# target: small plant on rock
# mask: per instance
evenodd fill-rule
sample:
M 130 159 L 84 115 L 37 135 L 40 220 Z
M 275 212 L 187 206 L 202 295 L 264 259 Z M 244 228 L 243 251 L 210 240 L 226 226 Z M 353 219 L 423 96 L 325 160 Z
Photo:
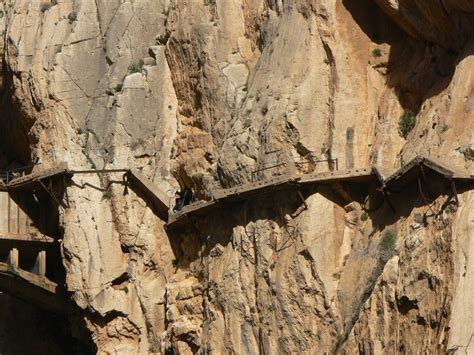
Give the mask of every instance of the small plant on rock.
M 419 224 L 424 224 L 424 218 L 422 214 L 420 213 L 415 213 L 414 217 L 414 221 Z
M 102 200 L 109 200 L 113 197 L 113 193 L 111 189 L 109 188 L 107 188 L 104 192 L 103 190 Z
M 72 23 L 77 20 L 77 13 L 73 11 L 74 12 L 69 13 L 67 17 L 69 22 Z
M 130 74 L 137 73 L 141 73 L 143 68 L 144 62 L 141 58 L 137 63 L 134 63 L 130 65 L 128 69 L 129 73 Z
M 122 91 L 123 87 L 123 83 L 118 83 L 115 87 L 114 89 L 117 93 Z
M 47 2 L 43 2 L 45 3 L 42 3 L 40 9 L 42 13 L 46 12 L 48 10 L 52 7 L 52 4 Z
M 411 130 L 415 127 L 416 123 L 416 117 L 415 113 L 409 110 L 408 110 L 404 112 L 400 118 L 399 125 L 399 133 L 401 137 L 406 138 Z
M 381 57 L 382 55 L 382 50 L 380 48 L 376 48 L 372 51 L 372 55 L 375 57 Z
M 395 249 L 395 245 L 397 236 L 395 232 L 393 231 L 386 231 L 383 236 L 380 242 L 380 246 L 381 250 L 385 252 L 390 251 Z
M 246 118 L 244 122 L 244 128 L 249 128 L 251 125 L 251 120 L 250 118 Z

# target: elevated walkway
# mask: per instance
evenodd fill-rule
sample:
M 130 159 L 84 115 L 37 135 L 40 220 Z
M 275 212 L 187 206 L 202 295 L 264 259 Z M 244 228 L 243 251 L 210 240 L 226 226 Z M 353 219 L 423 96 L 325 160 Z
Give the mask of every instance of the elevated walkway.
M 397 189 L 408 184 L 422 176 L 428 171 L 433 171 L 449 180 L 454 180 L 465 181 L 472 180 L 474 176 L 468 172 L 452 167 L 436 158 L 423 156 L 424 155 L 418 155 L 406 164 L 394 172 L 393 174 L 382 180 L 383 185 L 388 188 Z
M 244 200 L 252 197 L 287 189 L 293 187 L 301 187 L 313 184 L 327 184 L 343 182 L 358 183 L 368 183 L 375 177 L 371 169 L 350 169 L 350 170 L 316 173 L 304 175 L 292 175 L 286 174 L 268 179 L 244 184 L 236 187 L 225 189 L 218 189 L 213 192 L 213 199 L 209 201 L 199 201 L 186 206 L 178 213 L 170 212 L 168 219 L 167 227 L 171 228 L 179 225 L 183 223 L 192 215 L 201 215 L 207 213 L 220 204 L 226 202 L 232 202 Z
M 139 191 L 146 199 L 146 200 L 150 201 L 159 215 L 163 220 L 166 220 L 168 216 L 168 211 L 170 208 L 170 197 L 160 189 L 143 174 L 135 169 L 131 169 L 127 172 L 129 181 L 136 186 Z
M 223 202 L 239 201 L 259 195 L 293 187 L 328 184 L 337 187 L 342 183 L 360 184 L 367 185 L 374 182 L 386 189 L 397 189 L 409 184 L 429 170 L 437 173 L 451 181 L 474 181 L 474 175 L 462 170 L 453 168 L 437 159 L 420 155 L 416 157 L 385 179 L 376 168 L 371 167 L 298 175 L 283 175 L 257 182 L 247 183 L 236 187 L 225 189 L 219 189 L 213 192 L 213 198 L 209 201 L 200 201 L 184 207 L 180 212 L 169 212 L 167 228 L 175 227 L 183 223 L 191 216 L 205 214 Z
M 176 213 L 170 211 L 169 213 L 168 220 L 166 226 L 169 227 L 175 226 L 184 222 L 190 217 L 194 215 L 200 215 L 207 214 L 219 205 L 219 200 L 212 200 L 210 201 L 199 201 L 183 207 L 182 210 Z
M 113 173 L 117 173 L 121 172 L 125 173 L 131 183 L 142 195 L 146 200 L 151 202 L 164 220 L 168 218 L 168 211 L 170 207 L 170 197 L 138 170 L 133 168 L 131 169 L 98 169 L 76 170 L 69 170 L 66 162 L 60 162 L 57 166 L 46 169 L 39 169 L 31 173 L 18 176 L 19 172 L 15 173 L 11 172 L 4 172 L 1 174 L 4 179 L 0 181 L 0 191 L 9 192 L 15 190 L 22 190 L 35 189 L 41 187 L 45 188 L 49 191 L 50 187 L 46 186 L 42 180 L 50 180 L 64 176 L 70 176 L 82 174 Z
M 373 180 L 374 176 L 373 168 L 361 168 L 359 169 L 352 169 L 330 172 L 326 172 L 313 174 L 303 175 L 300 180 L 300 185 L 311 184 L 329 184 L 341 182 L 360 183 L 360 184 L 369 183 Z
M 250 197 L 276 191 L 280 189 L 285 188 L 292 183 L 296 183 L 300 180 L 300 176 L 294 176 L 287 174 L 255 182 L 247 183 L 237 187 L 225 189 L 219 189 L 214 192 L 213 195 L 214 200 L 220 201 L 225 200 L 231 201 L 232 200 L 239 200 L 246 199 Z
M 9 254 L 7 262 L 0 262 L 0 291 L 6 293 L 30 303 L 34 304 L 48 311 L 52 311 L 56 313 L 61 313 L 65 311 L 65 300 L 57 284 L 49 280 L 46 276 L 46 252 L 43 251 L 38 254 L 34 269 L 35 273 L 24 270 L 19 267 L 19 254 L 17 249 L 12 249 Z
M 122 172 L 126 174 L 130 183 L 145 200 L 150 202 L 162 218 L 166 221 L 170 202 L 170 198 L 140 172 L 135 169 L 111 169 L 69 170 L 66 163 L 60 163 L 56 167 L 45 169 L 39 169 L 29 174 L 25 174 L 18 171 L 0 174 L 2 178 L 0 182 L 0 255 L 8 254 L 8 262 L 0 262 L 0 291 L 52 312 L 61 313 L 66 311 L 66 299 L 63 289 L 46 277 L 46 249 L 49 255 L 53 255 L 53 265 L 58 255 L 58 245 L 55 239 L 41 234 L 38 230 L 32 227 L 33 223 L 29 217 L 12 197 L 17 198 L 26 196 L 12 192 L 25 191 L 31 191 L 37 189 L 44 189 L 58 202 L 54 193 L 56 184 L 53 180 L 68 178 L 77 174 L 115 173 Z M 21 251 L 22 257 L 21 264 L 18 257 Z M 24 270 L 29 268 L 33 271 Z
M 37 187 L 42 180 L 55 178 L 64 175 L 68 173 L 68 167 L 67 163 L 63 162 L 52 168 L 44 169 L 39 169 L 31 173 L 16 177 L 13 173 L 6 172 L 6 179 L 0 183 L 0 191 L 7 191 L 15 189 L 33 189 Z
M 0 262 L 0 291 L 22 300 L 28 303 L 34 304 L 48 311 L 52 311 L 56 313 L 61 313 L 65 312 L 64 301 L 64 297 L 61 296 L 57 284 L 44 277 L 39 276 L 21 269 L 12 267 L 12 266 L 6 263 Z
M 447 164 L 431 157 L 417 156 L 388 177 L 383 177 L 378 170 L 370 167 L 317 173 L 295 174 L 286 174 L 225 189 L 217 189 L 213 192 L 211 201 L 199 201 L 183 207 L 179 213 L 172 213 L 170 197 L 137 169 L 69 170 L 65 162 L 53 168 L 37 171 L 31 174 L 12 178 L 0 183 L 0 248 L 10 248 L 8 262 L 0 262 L 0 291 L 7 293 L 55 312 L 63 312 L 66 308 L 64 295 L 58 285 L 46 277 L 46 247 L 55 243 L 53 238 L 35 235 L 29 232 L 28 226 L 30 222 L 14 202 L 8 198 L 11 190 L 22 189 L 29 190 L 40 186 L 45 188 L 43 181 L 78 174 L 123 172 L 131 185 L 141 197 L 151 204 L 162 219 L 167 221 L 167 228 L 179 226 L 194 217 L 208 214 L 225 203 L 245 200 L 253 197 L 288 189 L 297 189 L 317 185 L 329 185 L 339 190 L 342 184 L 369 185 L 374 183 L 384 189 L 400 189 L 431 172 L 435 172 L 454 183 L 458 181 L 474 181 L 474 175 L 451 167 Z M 18 246 L 24 248 L 26 258 L 34 259 L 34 255 L 38 254 L 33 272 L 20 269 L 18 261 Z

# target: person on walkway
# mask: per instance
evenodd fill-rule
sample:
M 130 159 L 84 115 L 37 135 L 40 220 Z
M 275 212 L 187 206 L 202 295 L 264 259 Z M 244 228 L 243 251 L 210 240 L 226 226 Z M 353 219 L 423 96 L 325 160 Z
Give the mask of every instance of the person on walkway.
M 176 194 L 176 200 L 175 205 L 173 209 L 173 212 L 177 212 L 181 211 L 183 207 L 190 204 L 193 200 L 194 195 L 192 189 L 188 188 L 187 188 L 183 190 Z

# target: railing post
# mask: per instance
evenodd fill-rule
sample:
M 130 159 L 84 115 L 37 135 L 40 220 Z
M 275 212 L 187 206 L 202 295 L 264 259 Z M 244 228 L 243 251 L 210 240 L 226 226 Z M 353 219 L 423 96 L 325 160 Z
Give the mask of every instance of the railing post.
M 11 249 L 9 253 L 8 264 L 12 266 L 14 268 L 18 268 L 19 264 L 19 254 L 18 249 L 14 248 L 12 249 Z
M 286 172 L 289 175 L 296 175 L 297 169 L 296 170 L 296 165 L 294 161 L 289 161 L 288 163 L 287 161 Z
M 35 264 L 35 271 L 37 271 L 38 275 L 44 277 L 46 274 L 46 251 L 40 251 L 37 256 Z

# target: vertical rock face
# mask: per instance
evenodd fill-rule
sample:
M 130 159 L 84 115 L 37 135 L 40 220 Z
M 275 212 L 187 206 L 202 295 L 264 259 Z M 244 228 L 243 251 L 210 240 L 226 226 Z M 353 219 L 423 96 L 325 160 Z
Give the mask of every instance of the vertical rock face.
M 1 142 L 3 166 L 34 163 L 39 169 L 64 160 L 74 169 L 138 168 L 171 198 L 181 187 L 192 187 L 198 199 L 209 199 L 214 188 L 235 186 L 252 180 L 254 170 L 311 159 L 336 160 L 340 170 L 374 165 L 383 173 L 392 171 L 418 153 L 439 157 L 457 168 L 472 169 L 473 50 L 472 28 L 474 8 L 470 1 L 392 1 L 228 0 L 224 1 L 164 0 L 53 0 L 49 1 L 5 0 L 0 5 L 0 23 L 3 33 L 0 49 L 3 53 L 1 124 L 5 127 Z M 398 193 L 391 204 L 365 214 L 361 203 L 344 200 L 346 195 L 328 187 L 315 188 L 302 199 L 294 192 L 284 191 L 228 207 L 192 223 L 186 231 L 167 232 L 162 221 L 142 197 L 123 187 L 121 173 L 76 175 L 67 189 L 67 204 L 59 208 L 65 283 L 73 304 L 71 335 L 80 344 L 94 343 L 92 351 L 111 354 L 164 353 L 283 353 L 374 352 L 436 353 L 469 351 L 470 337 L 474 333 L 471 308 L 472 249 L 470 241 L 473 199 L 470 189 L 460 190 L 458 207 L 445 192 L 421 197 L 417 185 Z M 409 112 L 416 116 L 416 126 L 403 138 L 399 133 L 400 116 Z M 11 349 L 16 339 L 7 335 L 0 340 L 4 349 Z M 285 172 L 265 169 L 257 178 Z M 322 172 L 335 167 L 327 162 L 316 165 Z M 51 337 L 54 350 L 62 351 L 62 342 Z M 436 192 L 436 180 L 427 185 Z

